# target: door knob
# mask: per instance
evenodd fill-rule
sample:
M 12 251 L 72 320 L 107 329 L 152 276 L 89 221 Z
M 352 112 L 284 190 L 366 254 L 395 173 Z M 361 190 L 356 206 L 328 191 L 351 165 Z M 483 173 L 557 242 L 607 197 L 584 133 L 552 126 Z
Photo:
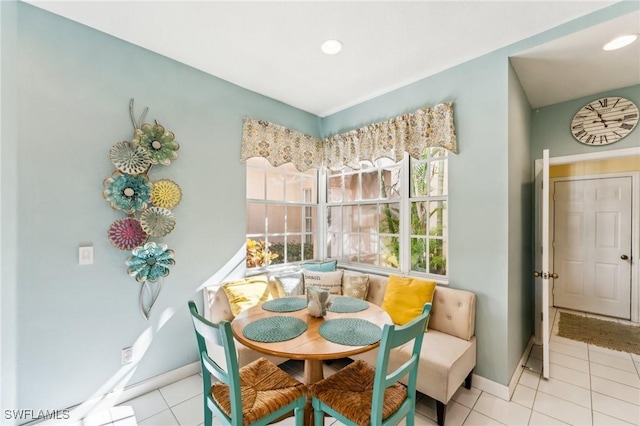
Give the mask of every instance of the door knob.
M 534 271 L 533 274 L 534 277 L 540 277 L 541 275 L 541 273 L 537 271 Z
M 556 279 L 559 277 L 557 273 L 552 273 L 550 276 L 551 278 Z
M 628 256 L 624 254 L 622 256 L 621 254 L 621 259 L 623 260 L 627 260 L 628 258 Z

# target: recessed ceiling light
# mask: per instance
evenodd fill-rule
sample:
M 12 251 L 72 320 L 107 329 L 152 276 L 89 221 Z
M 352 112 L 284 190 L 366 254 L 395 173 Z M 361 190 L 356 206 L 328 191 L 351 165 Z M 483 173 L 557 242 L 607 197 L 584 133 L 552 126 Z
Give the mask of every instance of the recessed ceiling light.
M 629 34 L 631 35 L 626 35 L 618 37 L 607 43 L 603 48 L 603 50 L 607 51 L 619 49 L 628 45 L 634 42 L 638 38 L 638 34 Z
M 329 39 L 331 40 L 327 40 L 322 43 L 321 48 L 322 52 L 328 55 L 334 55 L 340 52 L 343 46 L 342 42 L 338 40 L 334 39 Z

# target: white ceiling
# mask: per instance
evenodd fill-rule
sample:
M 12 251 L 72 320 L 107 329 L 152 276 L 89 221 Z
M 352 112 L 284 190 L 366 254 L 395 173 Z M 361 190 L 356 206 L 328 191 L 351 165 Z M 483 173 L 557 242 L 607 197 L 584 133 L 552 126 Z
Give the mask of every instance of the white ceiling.
M 237 1 L 58 1 L 24 0 L 32 4 L 163 55 L 233 83 L 320 116 L 325 116 L 544 31 L 617 2 L 615 1 L 375 1 L 330 2 L 326 1 L 255 2 Z M 511 60 L 534 108 L 606 90 L 640 83 L 639 58 L 640 42 L 636 42 L 631 54 L 620 51 L 615 55 L 628 57 L 617 66 L 601 52 L 601 46 L 610 36 L 628 28 L 630 32 L 640 32 L 639 13 L 634 13 L 614 23 L 605 23 L 522 54 Z M 344 50 L 336 56 L 323 55 L 319 48 L 323 40 L 335 37 L 344 43 Z

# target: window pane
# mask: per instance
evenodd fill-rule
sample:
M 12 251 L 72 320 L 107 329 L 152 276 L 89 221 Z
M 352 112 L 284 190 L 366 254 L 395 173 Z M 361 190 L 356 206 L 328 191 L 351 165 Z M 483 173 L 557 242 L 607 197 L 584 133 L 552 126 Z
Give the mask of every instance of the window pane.
M 284 176 L 280 173 L 276 171 L 268 171 L 267 174 L 267 200 L 282 201 L 284 200 Z
M 358 174 L 350 174 L 344 176 L 344 188 L 343 201 L 354 201 L 358 199 Z
M 246 235 L 264 234 L 266 232 L 266 228 L 265 217 L 266 209 L 264 204 L 251 203 L 247 203 L 246 208 Z
M 355 226 L 359 226 L 359 232 L 364 233 L 378 233 L 378 207 L 375 203 L 370 205 L 361 205 L 359 210 L 360 212 L 360 216 L 358 220 L 354 224 L 354 230 L 358 230 Z
M 328 207 L 327 212 L 328 210 L 328 230 L 330 233 L 337 232 L 342 232 L 342 214 L 343 206 L 335 206 L 333 207 Z
M 430 169 L 429 173 L 430 177 L 430 191 L 429 195 L 434 196 L 438 196 L 447 195 L 447 188 L 448 184 L 447 179 L 447 160 L 441 161 L 434 161 L 430 163 Z
M 379 207 L 379 232 L 387 234 L 399 234 L 400 230 L 400 203 L 381 203 Z
M 394 268 L 399 268 L 399 239 L 396 237 L 392 237 L 384 236 L 380 238 L 380 266 Z
M 359 262 L 372 265 L 379 265 L 378 258 L 378 234 L 360 234 L 360 246 Z
M 317 204 L 317 183 L 316 185 L 317 179 L 314 173 L 313 177 L 304 176 L 302 181 L 303 199 L 304 203 L 310 203 Z
M 428 217 L 427 210 L 427 202 L 419 202 L 411 202 L 411 234 L 424 236 L 426 233 Z
M 415 197 L 420 196 L 424 196 L 428 195 L 429 189 L 428 163 L 426 162 L 412 161 L 411 170 L 411 186 L 410 188 L 411 192 L 411 196 Z
M 265 247 L 265 235 L 259 235 L 251 238 L 247 238 L 246 247 L 246 265 L 248 268 L 259 267 L 265 265 L 265 258 L 266 254 Z
M 247 199 L 254 199 L 263 200 L 265 197 L 265 183 L 264 185 L 265 173 L 262 168 L 255 168 L 247 166 L 247 180 L 246 185 Z
M 281 234 L 285 232 L 285 207 L 281 205 L 267 205 L 267 232 L 270 234 L 278 233 Z
M 269 259 L 268 265 L 277 264 L 281 264 L 285 262 L 286 256 L 285 258 L 284 236 L 278 236 L 276 237 L 269 237 L 268 251 Z
M 401 194 L 401 169 L 397 167 L 396 168 L 386 169 L 382 170 L 382 191 L 381 198 L 389 198 L 393 199 L 400 198 Z
M 341 234 L 337 233 L 329 233 L 327 237 L 327 257 L 330 258 L 341 259 Z
M 337 175 L 335 176 L 331 176 L 328 178 L 327 191 L 327 202 L 331 203 L 334 202 L 341 202 L 343 197 L 342 196 L 342 175 Z
M 380 182 L 378 172 L 378 170 L 374 170 L 367 172 L 363 172 L 361 176 L 362 182 L 362 199 L 365 200 L 378 199 L 380 196 Z
M 302 190 L 302 176 L 298 175 L 285 175 L 285 196 L 286 201 L 291 202 L 304 202 L 304 194 Z
M 427 242 L 426 238 L 411 238 L 411 271 L 426 272 L 426 261 L 427 257 L 426 248 Z
M 446 247 L 442 239 L 429 239 L 429 272 L 433 274 L 442 275 L 446 275 L 446 266 L 447 262 L 446 255 Z
M 359 244 L 359 234 L 344 234 L 343 239 L 344 239 L 343 250 L 343 258 L 349 261 L 358 262 Z
M 446 207 L 446 202 L 442 201 L 436 201 L 428 203 L 430 207 L 429 216 L 429 236 L 443 236 L 446 234 L 447 222 L 446 224 L 447 216 L 445 211 Z
M 301 235 L 295 235 L 287 234 L 287 255 L 286 262 L 294 262 L 302 260 L 302 239 Z
M 347 232 L 356 231 L 358 228 L 358 206 L 352 206 L 342 206 L 343 212 L 343 223 L 342 232 Z
M 303 251 L 302 255 L 304 260 L 308 260 L 317 258 L 315 253 L 316 241 L 316 233 L 310 233 L 308 234 L 304 234 L 303 239 Z
M 288 206 L 286 210 L 287 212 L 287 219 L 286 217 L 287 225 L 287 233 L 301 233 L 303 230 L 302 224 L 303 222 L 303 207 L 295 206 Z

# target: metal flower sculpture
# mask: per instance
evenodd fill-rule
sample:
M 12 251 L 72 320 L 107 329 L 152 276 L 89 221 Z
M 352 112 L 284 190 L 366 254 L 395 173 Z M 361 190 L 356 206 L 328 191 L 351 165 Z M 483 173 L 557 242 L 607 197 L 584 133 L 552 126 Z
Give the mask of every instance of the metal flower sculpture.
M 134 128 L 134 140 L 118 142 L 111 147 L 109 154 L 110 161 L 116 169 L 112 175 L 103 182 L 103 196 L 115 210 L 121 211 L 128 216 L 112 223 L 107 234 L 112 245 L 123 250 L 132 250 L 131 255 L 126 259 L 127 273 L 141 283 L 139 302 L 142 314 L 148 321 L 150 311 L 160 293 L 162 278 L 166 277 L 175 263 L 173 250 L 168 249 L 167 245 L 155 242 L 148 242 L 150 238 L 159 238 L 168 235 L 175 228 L 175 216 L 171 210 L 181 201 L 182 193 L 180 188 L 174 181 L 163 179 L 151 184 L 148 177 L 153 165 L 170 165 L 171 161 L 178 158 L 179 145 L 175 140 L 175 135 L 156 122 L 154 125 L 142 123 L 149 108 L 144 110 L 137 122 L 133 112 L 133 98 L 129 105 L 130 118 Z
M 164 130 L 164 127 L 156 122 L 155 126 L 147 123 L 143 124 L 140 129 L 135 130 L 134 141 L 144 148 L 149 152 L 152 164 L 170 165 L 171 161 L 178 158 L 177 150 L 179 149 L 179 144 L 175 140 L 175 136 L 172 132 Z
M 160 244 L 153 242 L 149 242 L 143 246 L 133 249 L 132 254 L 125 260 L 128 267 L 127 273 L 135 278 L 138 282 L 142 283 L 139 296 L 139 302 L 141 311 L 144 317 L 148 320 L 150 311 L 158 297 L 162 286 L 158 284 L 155 289 L 150 287 L 150 283 L 154 283 L 160 279 L 168 275 L 171 267 L 175 264 L 174 258 L 174 251 L 168 248 L 166 244 Z
M 111 176 L 103 181 L 104 188 L 103 195 L 106 200 L 110 202 L 112 209 L 121 210 L 125 213 L 130 215 L 138 211 L 144 210 L 151 199 L 151 186 L 146 176 L 142 175 L 134 175 L 124 174 L 117 171 Z
M 132 255 L 125 260 L 128 267 L 127 273 L 138 281 L 142 283 L 147 281 L 153 283 L 162 277 L 166 277 L 169 273 L 171 268 L 175 263 L 173 250 L 168 249 L 168 245 L 154 242 L 149 242 L 132 250 Z

